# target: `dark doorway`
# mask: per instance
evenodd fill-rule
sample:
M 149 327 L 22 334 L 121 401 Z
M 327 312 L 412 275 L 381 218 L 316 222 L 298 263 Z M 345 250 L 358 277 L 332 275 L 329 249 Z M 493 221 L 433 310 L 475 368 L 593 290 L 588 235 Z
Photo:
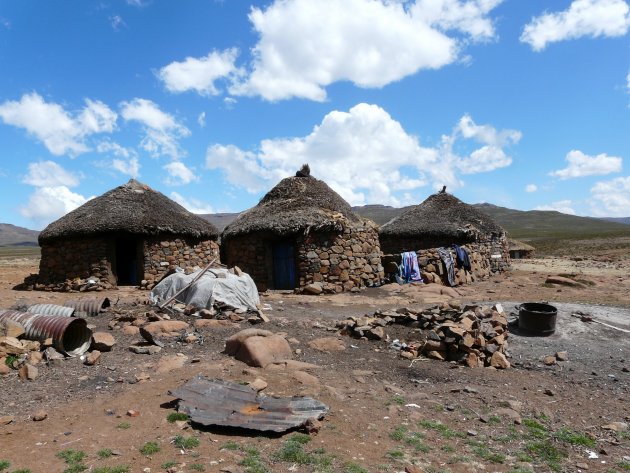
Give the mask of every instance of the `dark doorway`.
M 273 271 L 274 289 L 294 289 L 296 286 L 296 273 L 295 252 L 294 243 L 291 241 L 274 242 L 272 247 L 273 259 Z
M 132 285 L 138 285 L 140 281 L 140 275 L 143 264 L 142 257 L 141 240 L 127 237 L 128 238 L 118 238 L 115 242 L 115 253 L 117 285 L 121 286 Z

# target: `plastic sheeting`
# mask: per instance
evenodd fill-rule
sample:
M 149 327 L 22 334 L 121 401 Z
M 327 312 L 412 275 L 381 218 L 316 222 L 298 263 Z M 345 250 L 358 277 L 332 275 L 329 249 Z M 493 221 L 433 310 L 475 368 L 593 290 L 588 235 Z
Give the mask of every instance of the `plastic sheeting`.
M 218 269 L 212 268 L 202 275 L 199 280 L 177 297 L 178 301 L 201 308 L 211 308 L 215 302 L 221 302 L 236 309 L 251 310 L 256 311 L 260 301 L 257 289 L 253 280 L 248 274 L 244 273 L 239 277 L 225 269 Z M 149 296 L 151 303 L 158 304 L 167 300 L 191 282 L 198 273 L 191 274 L 175 273 L 165 278 L 153 288 Z

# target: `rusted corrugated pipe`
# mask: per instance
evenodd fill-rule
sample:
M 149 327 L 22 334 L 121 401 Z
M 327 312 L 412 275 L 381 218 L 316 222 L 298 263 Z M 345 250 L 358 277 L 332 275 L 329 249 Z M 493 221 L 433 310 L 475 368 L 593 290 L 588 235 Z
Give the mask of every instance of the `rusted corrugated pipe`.
M 23 326 L 25 330 L 25 338 L 29 340 L 44 342 L 47 338 L 52 338 L 54 346 L 57 350 L 70 356 L 80 356 L 88 350 L 91 344 L 92 332 L 87 326 L 85 319 L 55 315 L 46 315 L 10 310 L 2 310 L 0 313 L 0 321 L 5 320 L 11 320 Z
M 101 298 L 90 298 L 67 301 L 62 305 L 76 309 L 77 313 L 74 315 L 81 316 L 96 316 L 112 305 L 107 297 Z
M 71 307 L 53 304 L 36 304 L 28 307 L 27 312 L 32 313 L 44 315 L 71 317 L 75 316 L 75 309 Z

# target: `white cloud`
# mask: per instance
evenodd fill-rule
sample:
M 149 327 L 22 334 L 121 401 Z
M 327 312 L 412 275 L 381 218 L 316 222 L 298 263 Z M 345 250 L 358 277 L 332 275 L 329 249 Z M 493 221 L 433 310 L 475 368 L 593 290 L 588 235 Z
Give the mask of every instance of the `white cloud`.
M 179 161 L 174 161 L 162 167 L 168 172 L 169 176 L 164 181 L 169 185 L 185 185 L 190 183 L 199 179 L 192 170 L 183 163 Z
M 282 178 L 294 174 L 301 164 L 308 162 L 315 176 L 325 181 L 352 204 L 378 203 L 400 205 L 409 201 L 409 192 L 431 183 L 435 188 L 446 184 L 452 190 L 462 185 L 457 172 L 485 172 L 510 163 L 502 149 L 488 144 L 504 133 L 486 125 L 480 127 L 495 130 L 493 135 L 473 135 L 486 144 L 466 157 L 462 157 L 453 151 L 456 143 L 473 137 L 464 138 L 458 127 L 436 147 L 422 147 L 417 137 L 407 133 L 399 123 L 379 106 L 361 103 L 346 112 L 332 111 L 305 137 L 263 140 L 256 152 L 243 150 L 233 145 L 212 145 L 207 149 L 206 166 L 210 169 L 222 169 L 227 181 L 252 193 L 268 188 Z
M 66 170 L 56 163 L 52 161 L 41 161 L 28 164 L 28 173 L 24 178 L 22 182 L 36 187 L 55 187 L 62 186 L 73 187 L 79 184 L 79 178 L 74 174 Z
M 560 212 L 565 214 L 574 215 L 576 214 L 575 210 L 572 207 L 572 200 L 564 200 L 560 201 L 554 202 L 548 205 L 536 206 L 534 210 L 547 211 L 555 211 Z
M 119 157 L 129 158 L 131 156 L 135 156 L 136 154 L 135 150 L 124 147 L 117 143 L 109 140 L 103 140 L 96 145 L 96 151 L 100 153 L 109 154 Z
M 190 131 L 184 126 L 175 120 L 173 116 L 160 110 L 159 106 L 150 100 L 138 98 L 134 98 L 131 102 L 121 102 L 121 115 L 127 121 L 136 121 L 140 123 L 144 126 L 145 136 L 141 143 L 141 147 L 153 157 L 158 157 L 162 155 L 166 155 L 176 159 L 185 154 L 179 145 L 179 139 L 190 135 Z
M 125 22 L 121 16 L 117 15 L 113 15 L 109 17 L 110 24 L 114 31 L 118 31 L 123 28 L 126 28 L 127 26 Z
M 237 101 L 235 98 L 231 97 L 225 97 L 224 100 L 224 102 L 226 109 L 231 110 L 237 102 Z
M 596 156 L 589 156 L 578 150 L 572 150 L 566 155 L 565 160 L 569 163 L 567 167 L 563 169 L 551 172 L 550 175 L 564 180 L 572 178 L 596 175 L 604 175 L 616 172 L 620 172 L 622 168 L 622 158 L 618 157 L 610 156 L 604 153 Z
M 215 212 L 212 206 L 200 200 L 193 198 L 187 199 L 180 194 L 176 192 L 171 192 L 170 197 L 176 202 L 181 205 L 189 211 L 195 214 L 206 214 L 215 213 Z
M 198 125 L 202 128 L 204 128 L 206 125 L 206 114 L 205 112 L 201 112 L 198 117 L 197 119 Z
M 112 168 L 120 173 L 128 175 L 136 179 L 139 175 L 140 165 L 138 158 L 134 157 L 128 160 L 118 159 L 113 159 L 111 165 Z
M 594 214 L 598 216 L 615 217 L 630 217 L 630 176 L 625 177 L 619 177 L 609 181 L 597 182 L 591 189 L 592 201 L 591 206 Z
M 508 129 L 500 131 L 489 125 L 477 125 L 469 115 L 464 115 L 460 120 L 458 124 L 457 129 L 465 139 L 473 139 L 483 144 L 498 148 L 512 144 L 518 143 L 522 137 L 522 133 L 520 131 Z
M 6 101 L 0 105 L 0 117 L 5 124 L 23 128 L 46 146 L 50 153 L 57 155 L 67 154 L 74 156 L 86 152 L 90 149 L 84 140 L 90 135 L 98 133 L 111 133 L 116 127 L 117 115 L 102 102 L 86 99 L 86 105 L 81 112 L 73 116 L 60 105 L 52 102 L 47 102 L 38 94 L 34 92 L 22 96 L 20 101 Z
M 25 217 L 30 219 L 41 225 L 44 225 L 58 218 L 75 209 L 89 200 L 79 194 L 72 192 L 67 186 L 55 186 L 53 187 L 38 187 L 33 194 L 30 195 L 28 203 L 20 209 L 20 213 Z
M 189 91 L 194 91 L 203 96 L 219 95 L 220 91 L 215 84 L 217 80 L 237 75 L 241 73 L 235 65 L 235 61 L 238 54 L 238 49 L 232 48 L 222 52 L 212 51 L 207 56 L 200 58 L 187 57 L 183 62 L 173 62 L 158 71 L 157 75 L 170 92 L 179 93 Z
M 526 192 L 531 193 L 533 193 L 537 191 L 538 190 L 538 186 L 535 184 L 527 184 L 525 188 Z
M 616 37 L 625 35 L 630 27 L 630 8 L 625 0 L 574 0 L 566 11 L 547 13 L 532 19 L 530 23 L 526 25 L 520 38 L 521 42 L 527 43 L 536 51 L 542 51 L 549 43 L 584 37 Z
M 326 99 L 325 87 L 337 81 L 349 81 L 361 87 L 381 87 L 424 69 L 438 69 L 456 61 L 466 38 L 475 41 L 492 39 L 495 34 L 492 22 L 487 16 L 502 0 L 419 0 L 412 2 L 381 0 L 348 0 L 341 2 L 334 0 L 277 0 L 265 9 L 252 7 L 249 18 L 259 36 L 259 41 L 253 49 L 254 59 L 250 76 L 230 87 L 230 92 L 235 95 L 259 95 L 267 100 L 274 101 L 295 97 L 321 101 Z

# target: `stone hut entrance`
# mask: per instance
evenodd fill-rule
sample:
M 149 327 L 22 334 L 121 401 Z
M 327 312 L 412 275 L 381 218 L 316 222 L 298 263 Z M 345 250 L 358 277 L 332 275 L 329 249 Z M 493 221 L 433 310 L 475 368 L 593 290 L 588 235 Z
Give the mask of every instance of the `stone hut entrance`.
M 115 257 L 115 264 L 113 271 L 117 281 L 117 286 L 138 286 L 144 272 L 143 249 L 143 240 L 132 237 L 120 237 L 115 239 L 114 245 Z
M 284 240 L 272 243 L 273 271 L 273 280 L 275 289 L 293 289 L 297 287 L 296 282 L 296 275 L 297 271 L 295 253 L 295 242 L 291 240 Z

